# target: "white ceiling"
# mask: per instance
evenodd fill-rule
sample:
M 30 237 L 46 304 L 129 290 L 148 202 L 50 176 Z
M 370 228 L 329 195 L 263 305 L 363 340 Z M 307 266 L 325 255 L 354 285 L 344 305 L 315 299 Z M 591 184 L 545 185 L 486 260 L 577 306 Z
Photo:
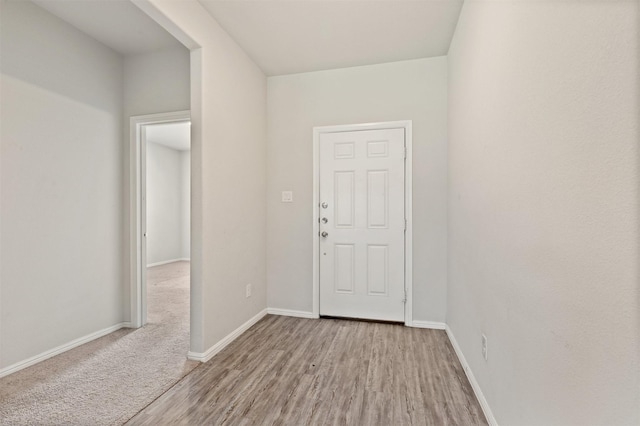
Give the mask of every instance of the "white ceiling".
M 147 142 L 160 144 L 173 149 L 183 151 L 190 150 L 190 122 L 184 122 L 182 123 L 174 123 L 150 125 L 146 126 L 146 138 Z
M 459 15 L 463 0 L 198 0 L 262 69 L 268 75 L 278 75 L 381 63 L 438 56 L 447 54 Z M 35 3 L 118 52 L 128 56 L 182 45 L 143 12 L 128 0 L 34 0 Z
M 80 0 L 33 0 L 36 4 L 70 24 L 91 37 L 101 42 L 116 51 L 124 55 L 131 55 L 149 52 L 173 47 L 182 46 L 179 42 L 131 2 L 123 0 L 100 0 L 96 1 Z
M 364 65 L 446 55 L 456 26 L 463 0 L 198 0 L 262 69 L 268 75 L 278 75 Z

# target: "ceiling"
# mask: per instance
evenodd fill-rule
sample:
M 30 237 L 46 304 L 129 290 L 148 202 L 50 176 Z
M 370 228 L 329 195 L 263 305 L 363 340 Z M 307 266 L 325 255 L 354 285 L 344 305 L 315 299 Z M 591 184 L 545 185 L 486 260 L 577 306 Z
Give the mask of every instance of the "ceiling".
M 190 122 L 182 122 L 180 123 L 157 124 L 146 126 L 146 138 L 147 142 L 160 144 L 173 149 L 183 151 L 190 150 Z
M 269 76 L 365 65 L 446 55 L 456 26 L 463 0 L 199 0 L 204 7 L 261 68 Z M 34 0 L 35 3 L 121 54 L 133 55 L 182 45 L 130 1 L 124 0 Z
M 268 75 L 278 75 L 373 64 L 446 55 L 456 26 L 463 0 L 199 0 L 208 11 L 262 69 Z
M 37 5 L 47 10 L 91 37 L 101 42 L 116 51 L 124 55 L 134 55 L 173 47 L 182 46 L 179 42 L 131 2 L 120 0 L 99 0 L 95 1 L 77 0 L 33 0 Z

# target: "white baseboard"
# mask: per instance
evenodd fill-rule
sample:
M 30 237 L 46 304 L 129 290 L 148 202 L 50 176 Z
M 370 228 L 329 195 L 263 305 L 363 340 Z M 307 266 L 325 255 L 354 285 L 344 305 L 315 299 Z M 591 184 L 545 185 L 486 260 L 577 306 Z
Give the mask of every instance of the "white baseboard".
M 470 383 L 479 402 L 486 418 L 490 426 L 499 426 L 480 387 L 468 363 L 449 326 L 447 325 L 445 329 L 451 343 Z
M 145 265 L 148 267 L 146 268 L 157 266 L 159 266 L 171 263 L 182 261 L 190 261 L 190 259 L 188 258 L 176 258 L 178 259 L 174 259 L 158 262 Z
M 441 330 L 445 330 L 446 326 L 446 324 L 442 322 L 423 321 L 413 320 L 412 323 L 411 327 L 417 328 L 434 329 Z
M 312 312 L 302 311 L 283 309 L 271 308 L 267 308 L 267 312 L 268 314 L 293 317 L 306 318 L 312 319 L 316 318 Z
M 267 309 L 264 309 L 239 327 L 226 336 L 203 353 L 189 351 L 187 357 L 192 360 L 203 362 L 207 362 L 215 355 L 221 351 L 243 333 L 265 316 L 267 315 Z
M 79 338 L 32 357 L 9 366 L 2 369 L 0 369 L 0 378 L 11 374 L 62 353 L 99 338 L 123 328 L 131 327 L 132 324 L 123 322 L 115 325 L 95 332 Z

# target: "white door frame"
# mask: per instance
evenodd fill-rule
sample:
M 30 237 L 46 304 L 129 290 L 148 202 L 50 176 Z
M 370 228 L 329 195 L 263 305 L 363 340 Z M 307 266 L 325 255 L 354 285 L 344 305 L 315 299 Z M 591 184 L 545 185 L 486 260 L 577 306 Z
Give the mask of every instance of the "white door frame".
M 320 242 L 319 231 L 319 203 L 320 163 L 319 152 L 320 134 L 327 133 L 344 132 L 370 130 L 393 129 L 402 128 L 405 132 L 406 153 L 405 166 L 405 218 L 407 222 L 405 234 L 405 258 L 404 265 L 406 298 L 405 309 L 405 326 L 413 326 L 412 311 L 412 120 L 346 125 L 325 126 L 313 128 L 313 312 L 313 318 L 319 318 L 320 298 L 320 253 L 319 246 Z
M 145 126 L 153 124 L 169 123 L 190 121 L 190 110 L 136 116 L 131 116 L 130 121 L 130 177 L 129 181 L 130 189 L 130 234 L 130 317 L 131 327 L 138 328 L 146 324 L 146 245 L 145 241 L 146 225 L 146 147 L 144 143 L 145 139 Z

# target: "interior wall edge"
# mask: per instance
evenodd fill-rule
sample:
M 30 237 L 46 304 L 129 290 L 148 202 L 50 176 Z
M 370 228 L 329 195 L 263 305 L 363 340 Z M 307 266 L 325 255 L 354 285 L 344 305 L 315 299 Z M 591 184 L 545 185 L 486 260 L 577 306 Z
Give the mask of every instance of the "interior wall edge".
M 227 335 L 203 352 L 193 352 L 191 351 L 187 354 L 189 359 L 202 362 L 206 362 L 213 358 L 214 356 L 225 348 L 241 335 L 264 317 L 267 315 L 267 309 L 264 309 Z

